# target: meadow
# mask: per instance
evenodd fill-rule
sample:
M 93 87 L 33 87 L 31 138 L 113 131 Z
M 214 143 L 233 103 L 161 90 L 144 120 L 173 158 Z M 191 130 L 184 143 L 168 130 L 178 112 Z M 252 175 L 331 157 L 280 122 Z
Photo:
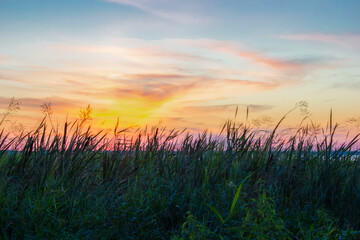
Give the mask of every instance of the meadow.
M 328 128 L 317 132 L 311 124 L 302 125 L 289 137 L 283 138 L 279 131 L 280 122 L 271 131 L 263 131 L 248 124 L 230 120 L 225 123 L 220 134 L 216 135 L 206 132 L 195 134 L 158 127 L 137 130 L 130 134 L 116 125 L 112 134 L 92 130 L 85 118 L 63 124 L 61 131 L 50 126 L 47 114 L 38 127 L 32 131 L 19 133 L 15 136 L 5 129 L 0 132 L 0 235 L 2 239 L 223 239 L 360 239 L 360 159 L 357 147 L 359 135 L 343 143 L 335 143 L 334 135 L 338 126 L 330 121 Z

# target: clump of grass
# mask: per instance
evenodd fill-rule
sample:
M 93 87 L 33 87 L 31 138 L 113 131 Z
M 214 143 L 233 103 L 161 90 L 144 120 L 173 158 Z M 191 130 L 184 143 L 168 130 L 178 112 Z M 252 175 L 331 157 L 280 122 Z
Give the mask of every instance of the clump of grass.
M 164 128 L 143 129 L 127 137 L 125 132 L 116 124 L 112 138 L 108 138 L 105 132 L 93 132 L 87 124 L 88 115 L 81 120 L 65 123 L 62 131 L 47 126 L 48 113 L 37 129 L 12 137 L 3 129 L 0 133 L 0 234 L 4 239 L 21 239 L 25 238 L 46 239 L 52 238 L 65 239 L 245 239 L 358 239 L 360 222 L 360 159 L 354 147 L 359 139 L 359 134 L 347 143 L 335 145 L 334 140 L 337 125 L 330 123 L 328 131 L 321 136 L 315 135 L 311 125 L 301 127 L 285 141 L 278 132 L 280 122 L 272 131 L 266 133 L 250 126 L 248 122 L 241 124 L 230 120 L 225 123 L 221 135 L 215 136 L 206 132 L 196 135 Z

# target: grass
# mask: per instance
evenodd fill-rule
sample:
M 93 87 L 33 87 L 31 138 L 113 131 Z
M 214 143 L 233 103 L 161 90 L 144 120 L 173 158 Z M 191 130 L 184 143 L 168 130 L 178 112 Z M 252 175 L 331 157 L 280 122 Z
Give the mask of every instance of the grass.
M 47 127 L 45 118 L 36 130 L 11 137 L 4 129 L 0 135 L 0 235 L 2 239 L 188 239 L 360 239 L 360 160 L 354 148 L 359 139 L 359 135 L 347 143 L 335 145 L 334 136 L 337 126 L 330 123 L 327 131 L 320 136 L 313 133 L 311 125 L 301 127 L 287 140 L 283 140 L 277 132 L 278 125 L 268 133 L 251 128 L 248 124 L 241 124 L 231 121 L 225 122 L 221 135 L 215 136 L 206 132 L 197 135 L 157 128 L 139 131 L 134 135 L 124 138 L 125 133 L 116 126 L 114 130 L 114 137 L 108 138 L 104 132 L 93 132 L 86 124 L 86 119 L 64 124 L 63 131 Z

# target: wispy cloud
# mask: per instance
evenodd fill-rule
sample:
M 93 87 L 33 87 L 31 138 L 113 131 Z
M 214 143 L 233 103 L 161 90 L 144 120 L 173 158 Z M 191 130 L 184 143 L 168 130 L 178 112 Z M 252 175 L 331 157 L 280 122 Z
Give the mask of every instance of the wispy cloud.
M 291 77 L 286 77 L 286 80 L 282 83 L 283 76 L 274 73 L 272 77 L 268 70 L 265 75 L 258 71 L 244 73 L 244 71 L 232 71 L 231 76 L 224 75 L 224 70 L 218 73 L 212 71 L 214 67 L 224 69 L 226 68 L 226 64 L 212 52 L 229 54 L 248 59 L 261 66 L 270 66 L 279 70 L 290 70 L 299 71 L 303 69 L 300 67 L 306 64 L 301 62 L 282 62 L 263 57 L 258 53 L 241 51 L 230 43 L 213 40 L 167 39 L 161 41 L 157 41 L 154 46 L 140 46 L 132 48 L 119 47 L 115 46 L 93 46 L 59 45 L 52 47 L 58 51 L 76 53 L 110 54 L 114 56 L 125 57 L 128 61 L 131 60 L 141 65 L 135 66 L 130 70 L 129 68 L 123 69 L 118 67 L 117 73 L 108 74 L 109 78 L 118 82 L 129 81 L 139 81 L 143 86 L 154 81 L 161 81 L 174 83 L 178 83 L 192 79 L 199 86 L 203 81 L 202 89 L 207 89 L 210 87 L 218 86 L 222 88 L 225 86 L 242 87 L 246 86 L 263 91 L 275 89 L 285 83 L 294 82 Z M 145 45 L 150 43 L 138 40 L 136 44 Z M 150 63 L 153 72 L 149 72 L 150 68 L 145 69 L 145 66 Z M 170 49 L 156 46 L 156 44 L 168 46 Z M 191 49 L 195 50 L 196 54 L 188 54 Z M 178 51 L 172 51 L 173 48 L 178 49 Z M 137 89 L 142 88 L 142 86 L 137 86 Z M 152 60 L 149 63 L 148 58 Z M 250 77 L 251 80 L 245 79 Z M 203 51 L 199 51 L 202 47 Z
M 76 106 L 76 107 L 80 107 L 83 103 L 72 99 L 62 98 L 64 97 L 52 96 L 54 97 L 36 98 L 16 98 L 16 101 L 20 102 L 21 108 L 28 110 L 28 109 L 36 111 L 36 110 L 40 110 L 40 106 L 44 104 L 45 103 L 52 103 L 53 106 L 57 108 L 65 109 Z M 12 98 L 2 97 L 0 97 L 0 105 L 4 107 L 8 105 L 10 102 Z
M 241 50 L 232 45 L 227 43 L 216 42 L 209 45 L 208 46 L 213 50 L 229 54 L 248 59 L 256 63 L 263 64 L 263 65 L 278 69 L 293 68 L 298 68 L 303 66 L 293 61 L 280 60 L 273 58 L 269 58 L 258 52 L 252 51 Z
M 43 48 L 58 59 L 51 58 L 56 64 L 50 66 L 46 65 L 16 67 L 9 70 L 0 69 L 0 73 L 24 85 L 22 89 L 16 90 L 17 94 L 28 93 L 30 87 L 37 90 L 38 99 L 24 99 L 35 112 L 43 102 L 54 102 L 57 110 L 64 114 L 70 111 L 77 116 L 78 108 L 90 104 L 94 109 L 94 118 L 111 120 L 116 116 L 122 116 L 123 120 L 140 124 L 147 124 L 150 120 L 171 118 L 178 119 L 183 118 L 185 112 L 189 116 L 185 122 L 192 123 L 196 122 L 215 126 L 228 117 L 233 115 L 236 104 L 221 104 L 241 101 L 240 95 L 270 91 L 299 83 L 308 69 L 309 62 L 303 61 L 294 61 L 272 57 L 271 51 L 263 52 L 253 50 L 239 43 L 228 41 L 220 41 L 212 39 L 165 39 L 159 40 L 121 39 L 113 45 L 87 43 L 80 45 L 75 45 L 71 43 L 49 43 Z M 271 108 L 271 106 L 250 105 L 252 111 L 263 111 Z M 186 104 L 190 101 L 203 101 L 203 104 Z M 63 99 L 50 98 L 47 96 L 61 96 Z M 69 102 L 64 99 L 72 99 L 75 106 Z
M 278 36 L 282 39 L 292 40 L 299 41 L 311 41 L 325 43 L 329 44 L 333 44 L 350 49 L 360 49 L 360 34 L 332 34 L 318 33 L 314 33 L 312 34 L 302 34 L 290 35 L 286 35 Z
M 233 118 L 237 107 L 239 107 L 238 118 L 242 115 L 245 116 L 246 112 L 246 108 L 249 106 L 250 114 L 254 113 L 258 114 L 263 112 L 269 110 L 273 109 L 274 105 L 250 104 L 246 104 L 242 103 L 236 104 L 221 104 L 211 103 L 210 105 L 208 101 L 187 101 L 180 104 L 170 112 L 169 116 L 166 116 L 162 118 L 166 123 L 170 123 L 172 127 L 173 126 L 182 127 L 196 132 L 200 129 L 204 129 L 204 125 L 209 131 L 215 132 L 219 130 L 224 121 L 225 121 L 229 118 Z
M 130 84 L 134 86 L 123 88 L 125 87 L 114 89 L 112 90 L 113 96 L 119 99 L 124 98 L 139 98 L 144 100 L 149 102 L 147 103 L 157 103 L 155 104 L 167 102 L 176 97 L 180 95 L 185 95 L 189 90 L 193 88 L 195 84 L 190 83 L 186 84 L 179 85 L 166 83 L 148 83 L 140 84 Z
M 208 113 L 212 112 L 213 113 L 217 113 L 223 111 L 228 111 L 235 112 L 236 108 L 239 107 L 245 107 L 243 108 L 249 107 L 249 111 L 254 112 L 260 112 L 272 109 L 275 106 L 269 105 L 249 104 L 243 104 L 239 103 L 241 104 L 226 104 L 218 105 L 198 106 L 193 106 L 187 107 L 184 109 L 203 113 Z
M 249 62 L 265 70 L 272 70 L 281 71 L 288 75 L 290 73 L 302 73 L 307 68 L 315 66 L 313 59 L 288 59 L 279 59 L 275 57 L 269 57 L 268 54 L 258 51 L 249 50 L 244 46 L 239 47 L 236 43 L 228 41 L 221 41 L 210 39 L 167 39 L 147 42 L 135 39 L 139 46 L 133 47 L 103 46 L 87 45 L 60 45 L 50 47 L 59 51 L 65 51 L 73 53 L 81 53 L 110 54 L 119 57 L 126 57 L 127 60 L 131 60 L 135 62 L 148 62 L 146 58 L 150 58 L 154 63 L 154 60 L 164 60 L 168 63 L 173 62 L 183 61 L 183 63 L 196 62 L 198 66 L 200 62 L 207 63 L 208 72 L 212 70 L 208 66 L 215 66 L 221 64 L 222 59 L 217 54 L 223 54 L 237 57 L 245 59 Z M 259 70 L 254 74 L 259 75 Z M 271 72 L 267 71 L 268 76 Z
M 125 57 L 129 59 L 135 59 L 139 57 L 162 58 L 166 58 L 176 60 L 198 60 L 196 61 L 204 60 L 209 61 L 213 59 L 193 54 L 184 53 L 177 51 L 170 50 L 164 47 L 158 46 L 149 46 L 131 47 L 127 47 L 96 45 L 53 45 L 48 48 L 61 52 L 81 53 L 86 54 L 109 54 L 114 55 L 119 57 L 121 56 Z
M 247 59 L 257 64 L 259 64 L 277 69 L 293 69 L 300 68 L 304 67 L 304 64 L 298 61 L 284 59 L 284 60 L 266 56 L 264 53 L 247 49 L 246 47 L 238 43 L 230 41 L 222 41 L 211 39 L 175 39 L 171 41 L 179 43 L 191 45 L 199 47 L 221 53 L 223 53 L 243 58 Z
M 231 88 L 244 87 L 250 87 L 254 88 L 258 90 L 264 91 L 269 90 L 273 90 L 279 87 L 280 87 L 280 83 L 274 81 L 270 82 L 260 81 L 254 81 L 239 79 L 217 79 L 216 81 L 217 85 L 224 86 L 230 86 Z
M 2 55 L 0 55 L 0 64 L 7 64 L 12 62 L 12 59 L 9 57 Z
M 182 0 L 184 1 L 168 0 L 150 0 L 152 1 L 146 0 L 103 0 L 105 1 L 129 6 L 134 7 L 152 15 L 165 19 L 180 23 L 185 24 L 197 23 L 206 21 L 204 17 L 200 17 L 198 12 L 195 8 L 196 2 L 192 1 Z
M 191 78 L 191 76 L 182 74 L 168 73 L 145 73 L 141 74 L 125 74 L 124 77 L 132 79 L 147 80 L 161 79 L 163 80 L 186 79 Z

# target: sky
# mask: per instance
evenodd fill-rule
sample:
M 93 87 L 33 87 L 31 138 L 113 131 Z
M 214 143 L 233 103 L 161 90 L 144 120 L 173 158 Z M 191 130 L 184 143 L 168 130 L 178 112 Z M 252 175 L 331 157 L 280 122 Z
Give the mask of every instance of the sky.
M 299 101 L 308 102 L 308 114 L 314 122 L 325 125 L 331 108 L 335 120 L 345 125 L 352 124 L 359 129 L 360 76 L 360 0 L 339 0 L 180 0 L 0 0 L 0 110 L 4 111 L 13 97 L 21 103 L 21 109 L 8 119 L 28 126 L 38 123 L 43 116 L 40 105 L 51 103 L 54 123 L 60 124 L 68 117 L 77 117 L 81 109 L 91 106 L 94 124 L 104 128 L 112 128 L 118 117 L 122 126 L 141 126 L 161 123 L 172 128 L 205 129 L 218 130 L 227 118 L 233 118 L 237 107 L 239 120 L 245 120 L 246 109 L 249 108 L 249 118 L 253 120 L 270 119 L 275 123 Z M 298 124 L 304 116 L 297 111 L 289 119 L 288 124 Z M 358 120 L 356 124 L 348 122 L 350 118 Z

